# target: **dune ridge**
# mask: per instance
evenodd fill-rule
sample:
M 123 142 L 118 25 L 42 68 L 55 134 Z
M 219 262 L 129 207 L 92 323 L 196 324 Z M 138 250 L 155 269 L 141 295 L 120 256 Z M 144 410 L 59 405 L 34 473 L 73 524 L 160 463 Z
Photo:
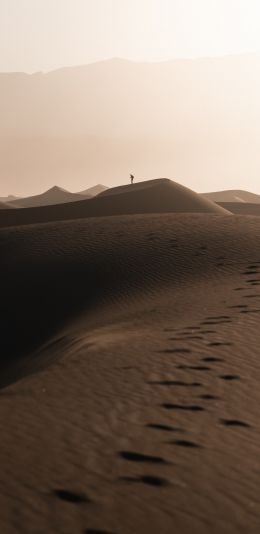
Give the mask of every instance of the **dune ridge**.
M 157 179 L 124 186 L 117 188 L 111 188 L 93 198 L 80 201 L 52 206 L 43 206 L 35 208 L 24 209 L 20 209 L 13 214 L 4 212 L 0 213 L 0 227 L 32 224 L 62 220 L 76 219 L 88 217 L 96 217 L 144 213 L 165 213 L 169 212 L 182 213 L 206 213 L 231 215 L 228 211 L 187 188 L 168 179 Z

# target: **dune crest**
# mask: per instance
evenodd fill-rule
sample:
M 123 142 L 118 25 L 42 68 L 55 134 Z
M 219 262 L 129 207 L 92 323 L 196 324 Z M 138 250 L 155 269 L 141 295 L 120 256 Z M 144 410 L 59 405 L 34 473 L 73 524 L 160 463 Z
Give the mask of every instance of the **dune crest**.
M 0 227 L 28 224 L 93 217 L 98 217 L 120 215 L 154 213 L 207 213 L 223 215 L 231 215 L 228 211 L 191 190 L 179 184 L 165 178 L 139 182 L 133 185 L 127 185 L 117 188 L 111 188 L 90 199 L 78 200 L 75 202 L 51 206 L 41 206 L 28 209 L 22 209 L 16 210 L 15 214 L 9 213 L 0 214 Z

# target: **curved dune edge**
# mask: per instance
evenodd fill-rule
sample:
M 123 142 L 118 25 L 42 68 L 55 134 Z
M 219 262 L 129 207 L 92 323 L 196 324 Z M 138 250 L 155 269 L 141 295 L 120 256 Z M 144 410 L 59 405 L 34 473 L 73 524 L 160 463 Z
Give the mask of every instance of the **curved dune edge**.
M 12 213 L 10 211 L 0 210 L 0 227 L 16 226 L 50 222 L 64 220 L 70 220 L 84 218 L 136 214 L 171 213 L 208 213 L 224 215 L 232 215 L 229 211 L 185 187 L 168 179 L 156 179 L 135 184 L 110 189 L 92 198 L 63 204 L 25 208 L 21 208 Z
M 247 220 L 243 218 L 206 215 L 152 215 L 154 216 L 119 217 L 108 219 L 78 221 L 2 230 L 0 234 L 1 256 L 5 258 L 0 267 L 1 280 L 6 280 L 1 293 L 2 301 L 1 323 L 3 327 L 2 344 L 2 372 L 7 368 L 12 368 L 14 363 L 32 351 L 36 350 L 65 324 L 82 314 L 88 315 L 89 328 L 111 319 L 117 311 L 140 306 L 168 287 L 178 288 L 190 285 L 191 290 L 201 281 L 221 276 L 223 280 L 237 272 L 238 266 L 249 253 L 257 256 L 260 226 L 257 219 Z M 105 320 L 101 309 L 110 307 Z M 227 258 L 224 263 L 216 259 L 223 256 Z M 15 265 L 13 259 L 15 253 Z

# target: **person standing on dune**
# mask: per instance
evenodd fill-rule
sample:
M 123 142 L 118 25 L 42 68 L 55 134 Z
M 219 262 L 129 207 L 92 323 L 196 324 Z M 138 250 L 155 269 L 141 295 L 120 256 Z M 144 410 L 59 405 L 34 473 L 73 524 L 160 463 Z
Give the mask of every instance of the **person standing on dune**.
M 131 174 L 130 175 L 131 184 L 135 183 L 134 182 L 134 176 L 135 175 Z

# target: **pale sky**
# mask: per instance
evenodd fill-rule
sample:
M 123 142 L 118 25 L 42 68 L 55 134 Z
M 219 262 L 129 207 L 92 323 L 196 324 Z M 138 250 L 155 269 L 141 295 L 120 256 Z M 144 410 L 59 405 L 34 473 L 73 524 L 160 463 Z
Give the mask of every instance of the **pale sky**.
M 260 0 L 0 0 L 0 71 L 20 71 L 31 72 L 40 70 L 45 71 L 64 66 L 83 64 L 113 57 L 120 57 L 140 61 L 158 61 L 184 57 L 215 56 L 260 51 Z

